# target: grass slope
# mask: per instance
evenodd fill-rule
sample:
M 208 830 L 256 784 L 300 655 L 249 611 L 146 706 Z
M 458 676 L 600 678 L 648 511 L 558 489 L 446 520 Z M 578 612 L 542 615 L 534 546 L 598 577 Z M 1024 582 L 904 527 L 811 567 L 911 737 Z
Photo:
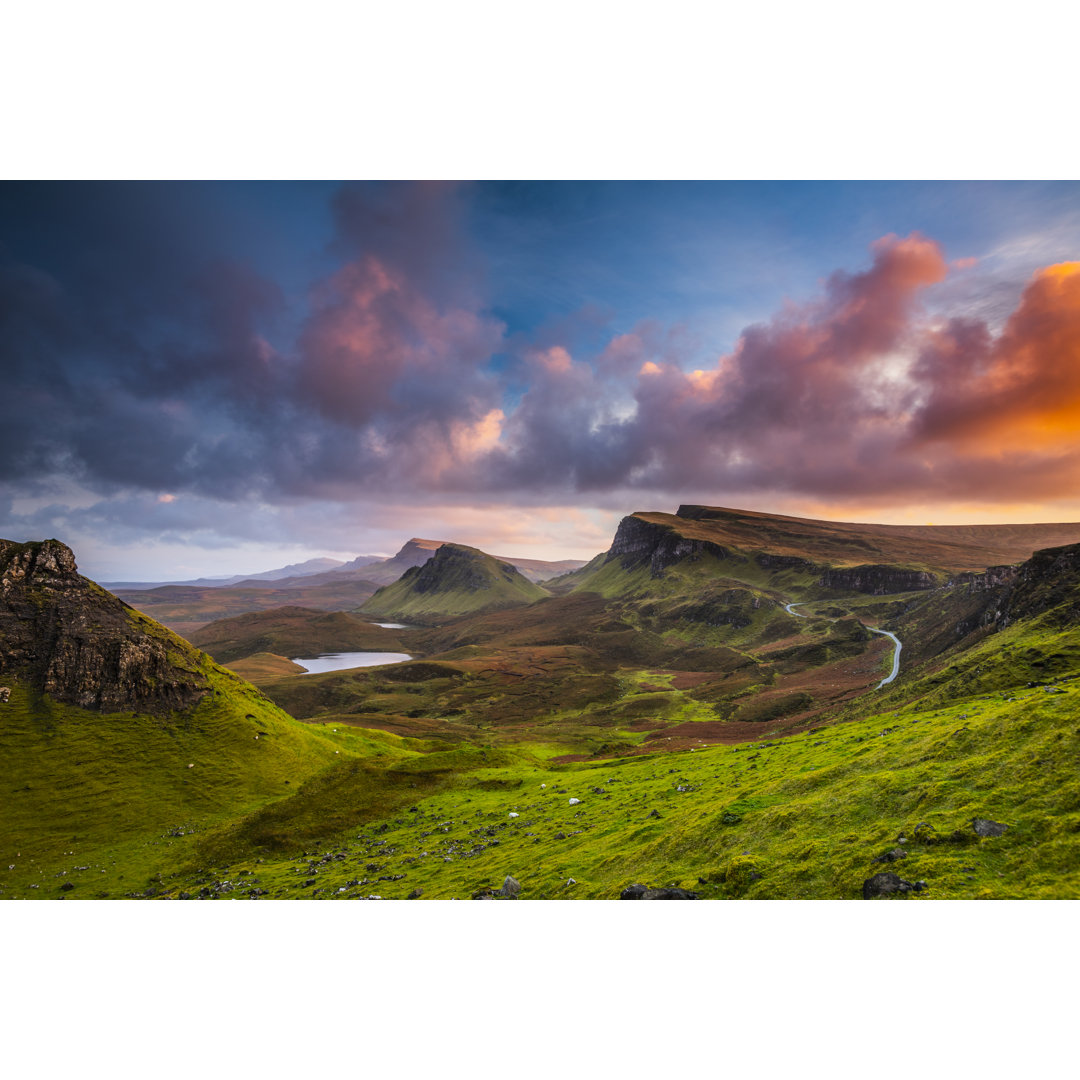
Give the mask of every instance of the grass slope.
M 481 611 L 501 609 L 529 604 L 546 597 L 546 590 L 526 578 L 508 563 L 504 563 L 474 548 L 444 543 L 424 565 L 409 569 L 398 581 L 379 590 L 360 610 L 370 616 L 418 622 L 435 622 Z
M 910 707 L 778 741 L 558 766 L 546 765 L 524 752 L 486 763 L 447 760 L 437 788 L 399 787 L 412 798 L 310 849 L 276 859 L 257 846 L 213 875 L 211 893 L 236 884 L 245 870 L 269 896 L 340 898 L 363 896 L 404 897 L 419 887 L 425 898 L 467 897 L 512 875 L 523 883 L 523 898 L 614 898 L 631 882 L 692 888 L 705 898 L 858 898 L 864 881 L 879 871 L 895 871 L 908 881 L 927 881 L 927 898 L 1080 897 L 1080 782 L 1074 767 L 1080 743 L 1075 690 L 1053 695 L 1040 691 L 963 700 L 942 708 Z M 980 840 L 970 824 L 977 817 L 1008 825 L 1005 835 Z M 164 884 L 172 894 L 195 889 L 196 880 L 182 875 Z M 905 855 L 893 863 L 874 863 L 875 857 L 899 849 Z

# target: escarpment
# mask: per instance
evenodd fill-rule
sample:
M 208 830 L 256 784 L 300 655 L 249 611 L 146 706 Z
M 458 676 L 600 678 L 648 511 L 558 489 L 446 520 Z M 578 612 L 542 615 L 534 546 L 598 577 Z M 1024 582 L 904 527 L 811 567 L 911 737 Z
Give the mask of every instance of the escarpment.
M 942 584 L 941 580 L 931 572 L 888 565 L 875 564 L 825 569 L 818 584 L 827 589 L 875 595 L 880 595 L 933 589 Z
M 604 562 L 619 558 L 622 568 L 629 571 L 647 562 L 653 578 L 661 576 L 665 569 L 685 559 L 699 557 L 704 554 L 711 554 L 723 560 L 731 554 L 726 548 L 711 541 L 684 537 L 669 526 L 644 520 L 634 515 L 622 519 Z
M 57 540 L 18 543 L 0 540 L 0 678 L 48 694 L 61 702 L 107 712 L 157 712 L 185 708 L 198 702 L 208 690 L 205 677 L 198 669 L 198 653 L 191 646 L 79 574 L 72 550 Z

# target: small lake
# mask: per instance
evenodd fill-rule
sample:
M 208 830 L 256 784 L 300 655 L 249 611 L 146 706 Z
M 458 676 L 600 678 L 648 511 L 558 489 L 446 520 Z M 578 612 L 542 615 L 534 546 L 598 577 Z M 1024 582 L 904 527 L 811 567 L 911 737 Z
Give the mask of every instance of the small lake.
M 402 629 L 413 628 L 408 625 L 391 622 L 377 622 L 372 624 L 383 628 L 394 629 Z
M 343 652 L 341 653 L 326 654 L 315 658 L 292 658 L 292 662 L 300 665 L 307 669 L 307 673 L 319 673 L 404 662 L 412 659 L 410 654 L 391 652 Z

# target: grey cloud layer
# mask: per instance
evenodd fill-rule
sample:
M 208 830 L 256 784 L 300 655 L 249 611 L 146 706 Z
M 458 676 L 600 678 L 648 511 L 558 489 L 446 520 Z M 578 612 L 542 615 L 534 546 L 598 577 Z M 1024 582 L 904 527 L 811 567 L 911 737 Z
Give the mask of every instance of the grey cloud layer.
M 0 478 L 9 491 L 32 493 L 51 475 L 68 477 L 101 494 L 170 492 L 239 500 L 347 499 L 362 494 L 556 499 L 621 491 L 795 492 L 827 499 L 880 495 L 979 498 L 992 480 L 995 495 L 1053 493 L 1080 476 L 1076 442 L 1017 447 L 1006 455 L 986 449 L 1011 420 L 1022 425 L 1077 401 L 1078 389 L 1061 352 L 1076 358 L 1078 274 L 1035 280 L 998 335 L 974 318 L 934 325 L 922 315 L 921 297 L 945 278 L 949 270 L 936 244 L 916 235 L 877 242 L 868 271 L 830 277 L 821 295 L 745 330 L 732 353 L 687 374 L 687 332 L 643 324 L 589 355 L 572 355 L 550 326 L 530 339 L 511 335 L 483 303 L 483 270 L 466 241 L 463 193 L 453 186 L 410 185 L 398 188 L 343 190 L 335 205 L 339 269 L 314 285 L 297 333 L 281 334 L 282 291 L 248 266 L 201 258 L 202 245 L 181 238 L 151 205 L 139 206 L 140 234 L 120 227 L 115 194 L 98 192 L 102 216 L 86 239 L 101 260 L 68 261 L 57 271 L 8 254 L 0 263 Z

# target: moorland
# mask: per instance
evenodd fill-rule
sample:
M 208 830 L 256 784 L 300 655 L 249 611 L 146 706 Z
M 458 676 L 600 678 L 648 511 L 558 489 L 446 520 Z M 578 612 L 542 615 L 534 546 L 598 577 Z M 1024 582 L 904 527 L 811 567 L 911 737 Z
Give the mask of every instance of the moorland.
M 1080 707 L 1080 525 L 895 526 L 825 522 L 716 507 L 681 506 L 677 513 L 641 512 L 624 517 L 608 549 L 584 565 L 513 561 L 450 542 L 410 540 L 394 558 L 278 580 L 108 591 L 78 574 L 74 554 L 58 540 L 0 544 L 0 734 L 6 767 L 0 839 L 0 896 L 11 898 L 422 898 L 618 899 L 622 894 L 710 899 L 1055 898 L 1080 896 Z M 405 663 L 308 675 L 294 658 L 348 650 L 409 653 Z

